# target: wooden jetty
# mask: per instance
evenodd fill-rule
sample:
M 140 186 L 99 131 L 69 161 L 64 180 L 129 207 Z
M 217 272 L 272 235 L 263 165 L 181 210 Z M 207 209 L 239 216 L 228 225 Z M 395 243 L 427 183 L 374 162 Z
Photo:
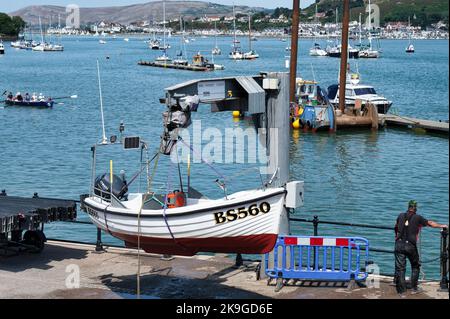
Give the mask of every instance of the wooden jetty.
M 396 115 L 390 114 L 378 114 L 380 126 L 384 126 L 401 127 L 411 129 L 421 129 L 426 131 L 432 133 L 444 134 L 448 136 L 449 132 L 449 123 L 445 121 L 439 121 L 427 120 L 415 118 Z
M 138 65 L 146 66 L 163 68 L 174 69 L 192 71 L 202 72 L 209 71 L 213 71 L 214 69 L 203 66 L 187 65 L 160 62 L 146 61 L 140 61 L 139 60 Z

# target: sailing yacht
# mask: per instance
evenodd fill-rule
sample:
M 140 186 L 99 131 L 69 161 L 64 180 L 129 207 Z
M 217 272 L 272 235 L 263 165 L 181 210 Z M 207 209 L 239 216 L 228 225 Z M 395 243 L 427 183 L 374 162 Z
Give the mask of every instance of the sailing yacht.
M 180 39 L 180 49 L 178 53 L 177 52 L 177 57 L 173 60 L 173 64 L 180 65 L 187 65 L 190 63 L 189 62 L 185 56 L 186 56 L 186 42 L 184 41 L 185 37 L 185 34 L 183 26 L 183 21 L 181 16 L 180 19 L 180 30 L 181 34 Z
M 172 61 L 172 59 L 168 57 L 167 52 L 167 51 L 170 47 L 171 46 L 166 43 L 166 11 L 165 0 L 163 3 L 163 29 L 164 27 L 163 34 L 163 45 L 159 47 L 161 48 L 159 49 L 163 51 L 163 54 L 155 59 L 158 62 L 162 62 L 166 63 Z
M 212 51 L 212 54 L 215 55 L 221 55 L 221 50 L 218 46 L 217 41 L 217 22 L 215 22 L 215 46 Z
M 252 48 L 252 44 L 251 25 L 251 16 L 249 13 L 248 17 L 249 23 L 249 51 L 245 53 L 244 54 L 244 59 L 252 60 L 255 59 L 259 58 L 259 54 L 254 50 Z
M 236 23 L 235 12 L 235 8 L 233 5 L 233 27 L 234 31 L 233 42 L 232 48 L 233 46 L 232 52 L 230 52 L 229 57 L 230 59 L 237 60 L 243 60 L 244 58 L 244 54 L 241 50 L 239 45 L 240 41 L 238 39 L 237 41 L 236 32 Z
M 42 25 L 40 15 L 39 17 L 39 22 L 41 38 L 41 42 L 37 45 L 32 48 L 33 51 L 38 51 L 43 52 L 45 48 L 44 35 L 43 37 Z
M 412 33 L 410 30 L 409 35 L 409 42 L 407 48 L 405 49 L 406 53 L 414 53 L 415 51 L 414 45 L 412 44 L 411 39 L 411 33 Z M 410 19 L 410 17 L 408 17 L 408 23 L 409 29 L 411 28 Z
M 360 13 L 359 20 L 359 50 L 360 48 L 359 54 L 359 58 L 377 58 L 381 55 L 380 54 L 379 50 L 375 50 L 372 45 L 372 35 L 371 14 L 371 1 L 369 0 L 368 6 L 369 14 L 369 27 L 368 25 L 369 33 L 368 38 L 369 42 L 369 46 L 363 46 L 361 40 L 362 30 L 361 15 Z
M 317 36 L 317 26 L 318 20 L 317 18 L 318 14 L 318 10 L 317 5 L 316 3 L 315 12 L 315 18 L 316 26 L 314 32 L 314 42 L 313 46 L 309 51 L 309 55 L 312 56 L 327 56 L 327 52 L 323 49 L 321 48 L 320 44 L 317 43 L 316 34 Z

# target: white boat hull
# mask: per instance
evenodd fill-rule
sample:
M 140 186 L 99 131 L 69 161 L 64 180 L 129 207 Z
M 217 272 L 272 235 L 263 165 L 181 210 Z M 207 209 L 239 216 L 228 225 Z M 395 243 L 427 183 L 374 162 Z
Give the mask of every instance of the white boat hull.
M 128 201 L 113 205 L 96 196 L 87 197 L 83 202 L 90 217 L 95 225 L 124 241 L 127 247 L 137 247 L 139 238 L 141 248 L 147 252 L 177 255 L 192 255 L 201 252 L 262 254 L 272 250 L 279 233 L 286 231 L 287 219 L 284 206 L 286 193 L 284 188 L 246 191 L 229 195 L 227 199 L 212 200 L 202 199 L 189 199 L 187 206 L 169 209 L 142 209 L 140 216 L 140 231 L 138 232 L 139 213 L 142 202 L 142 194 L 130 194 Z

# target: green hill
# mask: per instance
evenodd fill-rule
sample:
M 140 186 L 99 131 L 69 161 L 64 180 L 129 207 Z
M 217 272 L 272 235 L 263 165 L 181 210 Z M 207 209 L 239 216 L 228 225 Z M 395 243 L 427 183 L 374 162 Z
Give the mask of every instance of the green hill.
M 449 4 L 448 0 L 374 0 L 370 2 L 380 7 L 380 25 L 390 22 L 403 21 L 408 21 L 408 17 L 411 17 L 411 25 L 426 27 L 441 20 L 448 24 L 449 8 Z M 339 7 L 339 20 L 341 20 L 342 14 L 342 0 L 320 0 L 318 3 L 318 12 L 325 12 L 326 17 L 320 20 L 323 22 L 330 22 L 335 21 L 335 8 Z M 365 13 L 365 7 L 369 1 L 359 0 L 350 0 L 350 5 L 351 9 L 350 16 L 350 20 L 358 20 L 359 13 L 363 13 L 363 18 Z M 302 10 L 302 15 L 309 17 L 313 17 L 315 10 L 315 4 L 314 4 Z

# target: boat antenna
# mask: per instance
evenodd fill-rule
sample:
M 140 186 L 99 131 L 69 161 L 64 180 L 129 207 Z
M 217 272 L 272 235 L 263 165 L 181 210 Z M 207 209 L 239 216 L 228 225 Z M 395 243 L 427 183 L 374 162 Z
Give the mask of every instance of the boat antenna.
M 99 62 L 97 58 L 97 67 L 98 81 L 99 91 L 100 103 L 101 111 L 102 129 L 102 144 L 107 144 L 107 140 L 105 132 L 104 116 L 103 107 L 103 100 L 102 95 L 101 82 L 100 71 Z

